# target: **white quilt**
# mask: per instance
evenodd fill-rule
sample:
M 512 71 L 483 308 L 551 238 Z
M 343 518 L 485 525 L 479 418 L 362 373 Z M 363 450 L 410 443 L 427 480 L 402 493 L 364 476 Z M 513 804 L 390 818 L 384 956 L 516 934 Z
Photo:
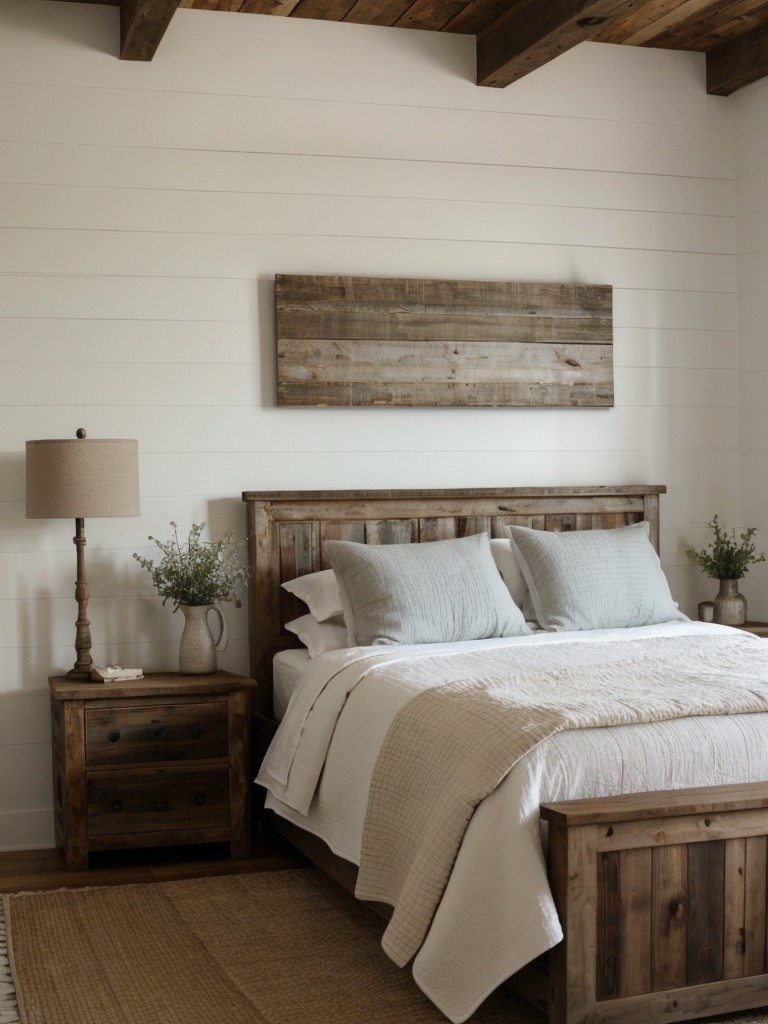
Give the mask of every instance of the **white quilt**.
M 659 723 L 572 731 L 553 736 L 523 758 L 474 813 L 448 885 L 428 935 L 413 963 L 413 976 L 426 995 L 454 1022 L 464 1021 L 501 981 L 562 938 L 546 876 L 538 815 L 539 803 L 558 799 L 768 779 L 768 714 L 748 714 L 671 720 Z M 379 750 L 394 716 L 405 703 L 424 688 L 443 684 L 451 674 L 452 654 L 485 649 L 492 665 L 499 648 L 591 642 L 614 644 L 640 638 L 732 632 L 723 627 L 694 623 L 672 623 L 635 629 L 549 634 L 425 647 L 363 648 L 334 652 L 313 661 L 294 697 L 256 780 L 269 790 L 266 806 L 320 837 L 339 855 L 358 864 L 368 788 Z

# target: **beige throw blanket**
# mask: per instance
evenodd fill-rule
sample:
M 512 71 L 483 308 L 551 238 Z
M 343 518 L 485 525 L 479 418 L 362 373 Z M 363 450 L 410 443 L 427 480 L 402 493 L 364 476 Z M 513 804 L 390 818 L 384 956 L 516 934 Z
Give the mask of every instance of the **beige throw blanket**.
M 407 703 L 394 720 L 377 761 L 369 796 L 356 896 L 385 903 L 395 908 L 382 943 L 389 956 L 402 967 L 419 950 L 441 897 L 475 806 L 497 786 L 517 761 L 546 738 L 565 730 L 626 725 L 686 717 L 768 711 L 768 643 L 743 635 L 639 640 L 625 649 L 623 645 L 580 644 L 551 649 L 552 665 L 543 671 L 535 652 L 521 650 L 514 673 L 498 677 L 461 680 L 426 690 Z

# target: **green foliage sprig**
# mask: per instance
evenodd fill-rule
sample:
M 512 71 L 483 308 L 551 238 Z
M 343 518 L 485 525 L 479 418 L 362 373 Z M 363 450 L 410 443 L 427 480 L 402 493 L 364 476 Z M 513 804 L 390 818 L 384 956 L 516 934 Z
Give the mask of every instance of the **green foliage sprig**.
M 746 575 L 750 565 L 766 561 L 764 553 L 756 554 L 756 546 L 752 540 L 756 532 L 756 528 L 749 528 L 737 537 L 735 529 L 728 531 L 720 526 L 717 514 L 707 526 L 714 530 L 714 539 L 702 550 L 688 549 L 687 556 L 699 565 L 707 576 L 716 579 L 739 579 Z
M 133 558 L 150 573 L 152 581 L 163 601 L 173 600 L 175 612 L 180 605 L 199 606 L 231 601 L 240 606 L 236 591 L 247 584 L 248 569 L 240 563 L 237 546 L 230 529 L 219 540 L 211 543 L 200 539 L 206 523 L 192 524 L 187 542 L 179 541 L 177 523 L 171 522 L 173 537 L 165 543 L 150 535 L 148 539 L 154 542 L 163 554 L 159 564 L 134 552 Z

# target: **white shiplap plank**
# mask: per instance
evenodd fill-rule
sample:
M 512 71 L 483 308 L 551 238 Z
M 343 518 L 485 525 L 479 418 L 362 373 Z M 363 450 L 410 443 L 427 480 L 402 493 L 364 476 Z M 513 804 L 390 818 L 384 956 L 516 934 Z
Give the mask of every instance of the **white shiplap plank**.
M 654 326 L 663 324 L 668 328 L 700 330 L 734 331 L 736 327 L 736 298 L 734 293 L 728 290 L 720 291 L 713 289 L 698 294 L 675 291 L 664 292 L 635 290 L 622 290 L 617 296 L 614 292 L 614 322 L 622 326 Z
M 24 744 L 42 744 L 50 742 L 50 701 L 48 689 L 43 679 L 37 691 L 30 691 L 4 696 L 0 700 L 0 746 L 10 746 Z
M 606 451 L 596 447 L 575 452 L 557 447 L 549 451 L 520 449 L 522 433 L 514 432 L 507 450 L 487 450 L 484 439 L 478 436 L 476 449 L 449 452 L 412 446 L 406 451 L 377 451 L 375 459 L 367 452 L 346 451 L 272 452 L 244 456 L 227 453 L 199 454 L 146 455 L 142 464 L 143 492 L 150 496 L 230 496 L 246 489 L 325 489 L 332 478 L 335 488 L 380 488 L 385 480 L 392 487 L 447 487 L 450 480 L 463 480 L 466 487 L 497 486 L 500 478 L 524 481 L 529 485 L 590 484 L 607 480 L 615 484 L 649 480 L 670 481 L 689 487 L 693 482 L 715 484 L 726 480 L 734 487 L 738 487 L 738 468 L 733 449 L 647 449 L 641 436 L 625 442 L 625 448 Z
M 765 198 L 768 191 L 768 161 L 765 166 L 760 166 L 748 173 L 737 175 L 735 182 L 735 195 L 739 216 L 742 217 L 754 212 L 763 212 L 765 205 Z
M 760 291 L 768 280 L 768 244 L 760 248 L 747 251 L 740 251 L 737 262 L 737 268 L 739 291 L 742 295 Z M 753 330 L 765 323 L 757 324 L 744 320 L 746 310 L 740 308 L 740 326 L 745 330 Z
M 226 195 L 230 193 L 418 198 L 428 200 L 476 201 L 503 203 L 511 201 L 585 208 L 730 216 L 733 212 L 733 185 L 728 179 L 575 169 L 571 167 L 530 167 L 518 165 L 480 165 L 466 152 L 464 161 L 448 164 L 428 159 L 421 161 L 253 152 L 196 151 L 192 160 L 182 149 L 132 149 L 129 161 L 121 147 L 71 145 L 0 140 L 0 181 L 99 188 L 125 188 L 180 193 L 195 191 Z
M 408 108 L 384 104 L 369 108 L 354 102 L 332 103 L 310 98 L 292 100 L 255 97 L 197 95 L 194 120 L 188 117 L 189 99 L 179 94 L 10 84 L 3 86 L 5 102 L 0 109 L 0 138 L 33 142 L 46 141 L 90 145 L 346 155 L 365 158 L 429 160 L 464 162 L 469 151 L 478 164 L 514 163 L 529 166 L 561 166 L 567 153 L 567 165 L 587 170 L 597 165 L 604 170 L 726 178 L 732 176 L 731 151 L 726 130 L 673 125 L 653 125 L 558 117 L 536 118 L 521 114 Z M 33 122 L 23 114 L 29 103 L 34 105 L 38 115 Z M 363 109 L 366 131 L 359 131 Z
M 627 248 L 617 249 L 588 245 L 544 245 L 537 243 L 379 237 L 308 236 L 298 233 L 267 238 L 96 232 L 29 232 L 9 230 L 0 233 L 0 316 L 115 317 L 227 320 L 265 319 L 272 305 L 274 273 L 331 273 L 382 276 L 423 276 L 428 267 L 432 277 L 576 282 L 612 284 L 615 288 L 726 292 L 735 288 L 735 266 L 731 254 L 660 252 Z M 223 296 L 213 295 L 208 312 L 199 285 L 192 283 L 193 301 L 185 300 L 190 285 L 176 279 L 239 278 L 260 306 L 232 302 L 236 281 Z M 120 302 L 118 315 L 110 310 L 110 295 L 117 301 L 126 283 L 117 281 L 92 304 L 85 285 L 75 280 L 76 275 L 103 275 L 108 272 L 112 277 L 131 276 L 136 282 L 133 302 Z M 71 280 L 62 287 L 54 281 L 42 293 L 33 276 L 66 275 Z M 3 284 L 2 272 L 31 275 L 29 285 L 22 279 Z M 162 294 L 150 298 L 154 279 Z M 176 296 L 183 296 L 180 304 L 172 306 Z M 28 299 L 30 287 L 38 301 Z
M 748 330 L 753 330 L 764 327 L 768 321 L 768 289 L 761 289 L 752 291 L 742 291 L 739 297 L 739 322 Z
M 174 613 L 172 603 L 163 606 L 156 593 L 146 581 L 150 577 L 129 557 L 120 574 L 111 572 L 111 579 L 105 579 L 94 558 L 89 578 L 92 594 L 88 609 L 93 643 L 100 646 L 101 657 L 106 646 L 114 653 L 119 646 L 139 642 L 146 643 L 178 639 L 183 628 L 183 619 L 180 613 Z M 51 559 L 50 590 L 43 596 L 4 603 L 5 620 L 0 628 L 0 649 L 14 649 L 19 635 L 13 633 L 27 622 L 39 618 L 44 626 L 37 647 L 74 647 L 75 632 L 74 624 L 78 606 L 70 593 L 73 555 L 67 558 L 63 552 Z M 224 604 L 222 608 L 231 640 L 247 642 L 248 632 L 245 608 L 238 609 L 232 604 Z M 117 597 L 114 592 L 119 585 L 125 591 Z M 120 552 L 116 552 L 115 559 L 117 566 Z
M 744 373 L 768 370 L 768 326 L 763 322 L 754 325 L 755 329 L 750 329 L 748 324 L 744 323 L 744 330 L 740 332 L 740 352 L 741 356 L 740 365 Z
M 192 277 L 169 276 L 165 277 L 129 278 L 120 276 L 92 277 L 57 276 L 41 278 L 30 275 L 7 275 L 0 275 L 0 317 L 85 317 L 101 319 L 158 319 L 237 322 L 248 321 L 256 311 L 255 281 L 215 279 L 196 280 Z
M 270 319 L 262 324 L 250 322 L 209 323 L 198 321 L 111 320 L 101 321 L 97 319 L 6 318 L 2 331 L 11 344 L 0 346 L 0 363 L 18 361 L 43 363 L 65 354 L 69 364 L 90 364 L 100 362 L 153 364 L 158 363 L 176 363 L 182 351 L 185 365 L 237 364 L 248 365 L 264 355 L 270 368 L 274 366 L 271 350 L 261 354 L 258 343 L 259 332 L 274 330 L 274 317 L 267 307 L 264 312 Z
M 736 218 L 736 231 L 738 242 L 738 248 L 740 256 L 758 254 L 765 256 L 766 248 L 766 238 L 768 238 L 768 211 L 763 204 L 763 209 L 756 209 L 748 210 Z
M 756 464 L 755 468 L 759 471 L 753 485 L 758 487 L 761 495 L 760 501 L 764 500 L 765 475 L 764 470 L 764 454 L 768 448 L 768 409 L 765 402 L 753 408 L 743 408 L 740 417 L 740 445 L 742 453 L 762 453 L 763 464 Z M 762 520 L 768 518 L 763 516 Z
M 735 331 L 682 329 L 650 329 L 614 326 L 614 366 L 659 366 L 734 369 L 738 367 L 739 351 L 739 340 Z
M 661 500 L 661 519 L 665 529 L 672 535 L 683 536 L 685 549 L 690 546 L 703 547 L 705 542 L 703 535 L 705 525 L 717 511 L 726 523 L 735 521 L 739 514 L 739 492 L 726 486 L 712 488 L 702 484 L 687 487 L 679 486 L 672 486 Z M 698 535 L 702 536 L 700 542 L 694 540 Z
M 100 189 L 17 184 L 6 186 L 0 193 L 0 222 L 7 228 L 60 229 L 79 230 L 259 236 L 281 234 L 332 235 L 517 242 L 576 246 L 587 240 L 592 246 L 660 251 L 683 251 L 728 254 L 734 253 L 733 218 L 564 207 L 556 202 L 547 206 L 528 203 L 522 195 L 507 203 L 430 201 L 368 197 L 288 196 Z
M 734 370 L 688 368 L 672 369 L 649 369 L 636 367 L 630 369 L 616 368 L 615 373 L 615 389 L 618 403 L 644 407 L 665 406 L 693 406 L 712 409 L 720 407 L 738 409 L 739 404 L 738 387 L 738 372 Z
M 759 370 L 752 367 L 741 375 L 741 406 L 744 411 L 768 410 L 768 401 L 766 397 L 768 386 L 768 369 Z
M 180 406 L 200 408 L 208 407 L 253 406 L 260 402 L 258 367 L 237 363 L 209 364 L 201 374 L 199 364 L 156 364 L 150 373 L 142 363 L 89 363 L 87 403 L 92 406 L 118 404 L 132 406 L 138 410 L 148 406 Z M 81 410 L 85 402 L 80 391 L 83 375 L 83 365 L 52 359 L 48 362 L 49 372 L 44 379 L 34 372 L 35 366 L 23 362 L 7 363 L 0 378 L 0 404 L 25 406 L 63 404 L 63 396 L 69 396 L 69 403 Z
M 221 426 L 215 435 L 195 406 L 173 406 L 174 427 L 163 430 L 169 407 L 117 407 L 112 422 L 116 436 L 138 435 L 140 467 L 156 457 L 177 454 L 239 455 L 243 460 L 271 454 L 278 448 L 287 452 L 366 452 L 373 460 L 380 451 L 409 453 L 416 435 L 423 449 L 441 452 L 482 450 L 503 453 L 509 451 L 509 435 L 518 433 L 522 417 L 536 426 L 525 435 L 528 451 L 624 450 L 628 437 L 641 436 L 649 447 L 721 447 L 736 444 L 738 427 L 737 372 L 683 370 L 639 371 L 640 383 L 633 387 L 629 373 L 617 377 L 617 407 L 609 410 L 569 409 L 565 410 L 467 409 L 460 414 L 448 409 L 273 409 L 225 406 L 211 409 Z M 121 543 L 119 537 L 134 536 L 133 528 L 121 522 L 102 527 L 108 547 Z M 16 485 L 5 490 L 6 501 L 23 501 L 23 474 L 19 473 Z M 92 435 L 90 409 L 69 415 L 69 423 L 84 422 Z M 716 392 L 712 404 L 701 401 L 699 390 Z M 33 525 L 37 533 L 47 537 L 49 528 L 43 522 Z M 722 381 L 722 395 L 716 394 L 717 380 Z M 27 537 L 32 537 L 32 523 L 26 525 Z M 34 543 L 45 546 L 41 535 Z
M 739 170 L 739 176 L 748 175 L 765 168 L 768 163 L 768 125 L 761 125 L 737 137 L 735 141 L 735 163 Z
M 0 746 L 0 810 L 22 810 L 25 806 L 36 807 L 45 806 L 51 803 L 51 767 L 50 742 L 20 745 Z M 34 764 L 29 764 L 24 777 L 23 795 L 20 794 L 18 765 L 19 753 L 24 747 L 34 754 Z
M 768 105 L 768 81 L 763 79 L 756 82 L 749 88 L 741 90 L 732 106 L 734 137 L 738 140 L 754 131 L 766 127 L 766 109 Z M 744 169 L 737 164 L 737 173 L 743 173 Z

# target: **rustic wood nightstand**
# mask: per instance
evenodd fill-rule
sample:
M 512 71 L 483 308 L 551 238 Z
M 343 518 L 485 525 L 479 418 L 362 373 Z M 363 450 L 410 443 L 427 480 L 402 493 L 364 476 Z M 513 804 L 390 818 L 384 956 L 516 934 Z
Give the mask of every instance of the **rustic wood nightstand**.
M 768 638 L 768 623 L 757 621 L 748 621 L 736 628 L 752 633 L 759 637 Z
M 208 675 L 151 674 L 140 680 L 106 683 L 73 681 L 63 677 L 50 677 L 52 719 L 55 838 L 69 869 L 87 869 L 90 851 L 228 841 L 232 858 L 246 858 L 250 852 L 250 805 L 249 692 L 255 685 L 253 680 L 221 671 Z

